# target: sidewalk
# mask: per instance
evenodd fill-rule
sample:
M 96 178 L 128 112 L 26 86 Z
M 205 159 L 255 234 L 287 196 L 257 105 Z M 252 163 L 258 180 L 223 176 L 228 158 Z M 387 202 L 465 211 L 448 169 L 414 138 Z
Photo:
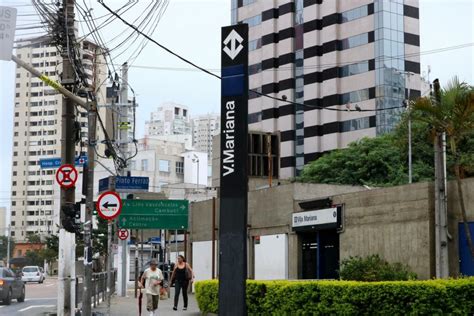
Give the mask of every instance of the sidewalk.
M 177 316 L 180 315 L 195 315 L 193 316 L 201 315 L 195 299 L 195 295 L 190 293 L 188 295 L 188 307 L 187 311 L 183 311 L 183 299 L 181 293 L 178 305 L 178 311 L 173 310 L 174 287 L 171 288 L 170 298 L 159 301 L 158 310 L 158 315 L 162 316 L 173 315 Z M 134 289 L 128 289 L 126 297 L 113 296 L 111 300 L 111 309 L 110 316 L 129 316 L 138 315 L 138 298 L 134 298 Z M 107 302 L 102 302 L 98 307 L 93 309 L 93 312 L 101 313 L 97 315 L 108 315 L 107 306 Z M 142 305 L 142 316 L 148 316 L 148 312 L 146 310 L 146 298 L 143 294 Z

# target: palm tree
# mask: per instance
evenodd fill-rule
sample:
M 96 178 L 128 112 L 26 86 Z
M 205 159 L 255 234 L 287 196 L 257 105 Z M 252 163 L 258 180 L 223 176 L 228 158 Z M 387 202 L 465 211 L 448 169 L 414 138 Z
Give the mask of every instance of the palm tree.
M 454 158 L 454 172 L 456 176 L 457 190 L 463 224 L 465 229 L 466 237 L 472 257 L 474 258 L 474 244 L 471 235 L 467 219 L 466 210 L 461 182 L 464 172 L 458 145 L 470 135 L 474 129 L 474 87 L 462 82 L 455 76 L 438 95 L 433 101 L 431 98 L 422 98 L 418 100 L 413 104 L 414 118 L 429 123 L 432 128 L 432 132 L 433 138 L 442 133 L 446 133 L 448 143 L 452 154 Z

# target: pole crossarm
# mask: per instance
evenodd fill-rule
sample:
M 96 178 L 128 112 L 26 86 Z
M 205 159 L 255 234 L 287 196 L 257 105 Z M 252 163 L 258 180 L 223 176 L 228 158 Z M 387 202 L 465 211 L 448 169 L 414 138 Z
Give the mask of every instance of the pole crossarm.
M 85 101 L 68 90 L 63 86 L 59 83 L 51 79 L 37 70 L 31 65 L 25 62 L 18 58 L 14 55 L 12 55 L 12 59 L 14 62 L 28 71 L 36 77 L 37 77 L 44 82 L 49 86 L 53 88 L 80 106 L 89 111 L 89 104 Z

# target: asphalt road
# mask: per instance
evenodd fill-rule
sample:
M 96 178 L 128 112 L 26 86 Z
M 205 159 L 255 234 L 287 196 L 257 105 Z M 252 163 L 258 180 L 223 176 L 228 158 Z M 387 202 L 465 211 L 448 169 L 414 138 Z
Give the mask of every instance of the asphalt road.
M 43 284 L 31 283 L 26 283 L 26 297 L 25 302 L 19 303 L 13 299 L 11 305 L 7 306 L 0 303 L 0 315 L 44 315 L 44 312 L 53 310 L 57 302 L 57 278 L 47 278 Z

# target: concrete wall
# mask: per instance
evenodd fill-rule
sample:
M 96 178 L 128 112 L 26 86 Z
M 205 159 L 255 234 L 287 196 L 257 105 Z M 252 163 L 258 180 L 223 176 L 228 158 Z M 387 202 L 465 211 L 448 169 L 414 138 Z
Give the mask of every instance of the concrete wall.
M 301 259 L 299 235 L 292 231 L 291 222 L 291 213 L 301 211 L 298 202 L 307 200 L 331 197 L 334 204 L 344 204 L 344 230 L 340 235 L 340 260 L 353 256 L 366 256 L 372 254 L 379 254 L 390 262 L 400 262 L 408 264 L 422 279 L 431 278 L 435 273 L 434 232 L 434 187 L 432 183 L 418 183 L 409 185 L 368 190 L 360 187 L 294 183 L 290 183 L 260 190 L 250 191 L 248 197 L 249 212 L 248 217 L 249 231 L 248 229 L 249 277 L 255 276 L 255 252 L 254 237 L 281 234 L 285 234 L 288 241 L 288 279 L 294 279 L 300 275 Z M 190 209 L 190 243 L 211 240 L 212 200 L 202 202 L 192 203 Z M 449 242 L 450 270 L 453 277 L 459 273 L 458 243 L 458 226 L 460 215 L 455 183 L 450 182 L 448 195 L 449 229 L 453 239 Z M 464 196 L 468 213 L 468 219 L 474 222 L 474 178 L 463 180 Z M 219 200 L 216 198 L 216 229 L 219 225 Z M 218 230 L 215 237 L 218 239 Z
M 429 196 L 434 193 L 429 182 L 374 190 L 354 194 L 354 193 L 335 196 L 333 200 L 334 204 L 344 204 L 344 232 L 340 234 L 340 259 L 343 260 L 352 256 L 367 256 L 373 254 L 378 254 L 390 262 L 401 262 L 407 264 L 417 273 L 419 278 L 426 279 L 431 277 L 434 273 L 433 261 L 434 257 L 432 242 L 433 238 L 431 229 L 433 221 L 434 208 Z

